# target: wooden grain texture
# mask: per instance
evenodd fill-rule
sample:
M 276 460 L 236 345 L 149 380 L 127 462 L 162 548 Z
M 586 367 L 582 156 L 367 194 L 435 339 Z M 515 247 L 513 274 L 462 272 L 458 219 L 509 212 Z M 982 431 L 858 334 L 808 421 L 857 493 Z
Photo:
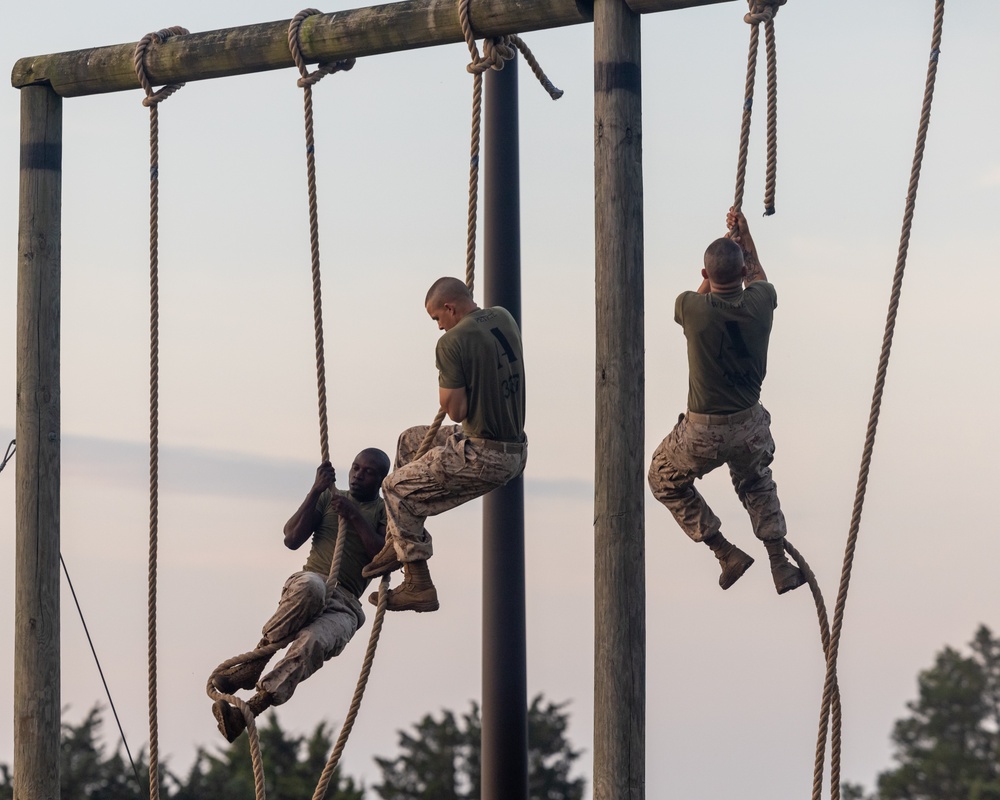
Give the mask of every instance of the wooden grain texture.
M 306 20 L 301 28 L 302 51 L 308 63 L 327 62 L 464 41 L 455 0 L 407 0 L 400 2 L 317 15 Z M 294 67 L 287 45 L 287 20 L 173 37 L 147 51 L 147 71 L 154 86 Z M 66 97 L 139 89 L 132 62 L 136 42 L 21 58 L 13 67 L 11 79 L 14 88 L 47 83 L 61 96 Z M 592 3 L 585 0 L 472 0 L 470 18 L 478 38 L 589 23 L 593 18 Z M 733 0 L 635 0 L 647 13 Z
M 594 25 L 596 304 L 596 397 L 594 537 L 595 541 L 594 800 L 642 800 L 645 795 L 645 681 L 644 454 L 643 213 L 640 45 L 640 18 L 621 0 L 596 0 Z
M 48 800 L 59 796 L 60 692 L 59 515 L 60 479 L 60 237 L 62 100 L 47 87 L 32 87 L 21 93 L 21 133 L 20 204 L 18 254 L 16 438 L 16 545 L 14 673 L 14 796 L 20 800 Z

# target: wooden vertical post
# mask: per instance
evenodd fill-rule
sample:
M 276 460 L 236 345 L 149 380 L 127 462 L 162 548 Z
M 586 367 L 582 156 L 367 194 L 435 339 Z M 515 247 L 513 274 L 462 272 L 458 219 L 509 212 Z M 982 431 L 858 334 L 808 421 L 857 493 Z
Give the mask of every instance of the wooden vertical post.
M 640 18 L 621 0 L 595 0 L 594 7 L 596 313 L 595 586 L 594 800 L 642 800 L 645 796 L 645 694 L 644 451 L 643 218 L 641 126 Z
M 21 89 L 21 133 L 17 316 L 16 479 L 15 681 L 14 716 L 14 796 L 20 800 L 51 800 L 59 797 L 60 694 L 59 541 L 60 457 L 60 254 L 62 132 L 62 100 L 47 85 Z

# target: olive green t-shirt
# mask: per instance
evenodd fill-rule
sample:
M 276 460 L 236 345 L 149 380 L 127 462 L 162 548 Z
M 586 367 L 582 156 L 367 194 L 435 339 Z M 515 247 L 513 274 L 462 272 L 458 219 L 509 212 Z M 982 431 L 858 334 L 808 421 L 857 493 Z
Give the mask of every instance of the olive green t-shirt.
M 338 534 L 340 517 L 330 505 L 331 491 L 326 489 L 319 497 L 316 508 L 322 515 L 320 523 L 313 535 L 310 552 L 303 569 L 328 576 L 332 562 Z M 341 562 L 339 584 L 359 598 L 370 581 L 362 577 L 362 568 L 371 560 L 358 532 L 349 524 L 347 529 Z M 384 502 L 380 496 L 370 502 L 360 502 L 351 497 L 375 532 L 386 525 L 386 515 Z M 342 496 L 349 496 L 349 492 L 337 489 L 337 493 Z
M 491 307 L 470 312 L 440 337 L 436 349 L 436 362 L 439 373 L 439 387 L 447 389 L 466 388 L 468 403 L 468 413 L 462 428 L 467 436 L 513 442 L 522 442 L 525 416 L 525 377 L 520 333 L 512 315 L 503 307 Z
M 768 344 L 774 310 L 777 305 L 776 291 L 771 283 L 755 280 L 744 289 L 725 294 L 685 292 L 678 296 L 675 306 L 675 321 L 682 326 L 687 342 L 689 373 L 688 411 L 707 414 L 732 414 L 753 406 L 759 401 L 762 383 L 766 373 Z

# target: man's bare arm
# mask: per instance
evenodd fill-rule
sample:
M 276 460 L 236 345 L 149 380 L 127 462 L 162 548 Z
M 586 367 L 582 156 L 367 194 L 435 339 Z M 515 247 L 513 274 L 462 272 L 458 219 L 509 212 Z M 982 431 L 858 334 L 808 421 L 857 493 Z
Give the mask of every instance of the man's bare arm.
M 465 386 L 455 389 L 439 388 L 439 397 L 440 405 L 454 422 L 459 423 L 465 420 L 468 414 L 468 398 Z
M 727 225 L 731 232 L 731 238 L 739 244 L 743 250 L 744 262 L 747 271 L 744 283 L 748 284 L 760 280 L 768 280 L 759 259 L 754 241 L 750 233 L 747 221 L 742 212 L 738 212 L 731 208 L 727 216 Z

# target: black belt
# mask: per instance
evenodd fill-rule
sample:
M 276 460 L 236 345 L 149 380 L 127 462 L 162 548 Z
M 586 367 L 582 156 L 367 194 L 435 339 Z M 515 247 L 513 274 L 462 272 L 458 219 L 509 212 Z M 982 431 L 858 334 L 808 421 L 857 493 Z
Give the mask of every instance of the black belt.
M 759 403 L 741 411 L 726 415 L 716 414 L 705 414 L 687 411 L 685 417 L 692 422 L 711 425 L 716 424 L 735 424 L 751 417 L 759 408 Z
M 523 453 L 527 443 L 525 442 L 508 442 L 491 439 L 468 437 L 469 441 L 473 442 L 477 446 L 506 453 L 515 454 Z

